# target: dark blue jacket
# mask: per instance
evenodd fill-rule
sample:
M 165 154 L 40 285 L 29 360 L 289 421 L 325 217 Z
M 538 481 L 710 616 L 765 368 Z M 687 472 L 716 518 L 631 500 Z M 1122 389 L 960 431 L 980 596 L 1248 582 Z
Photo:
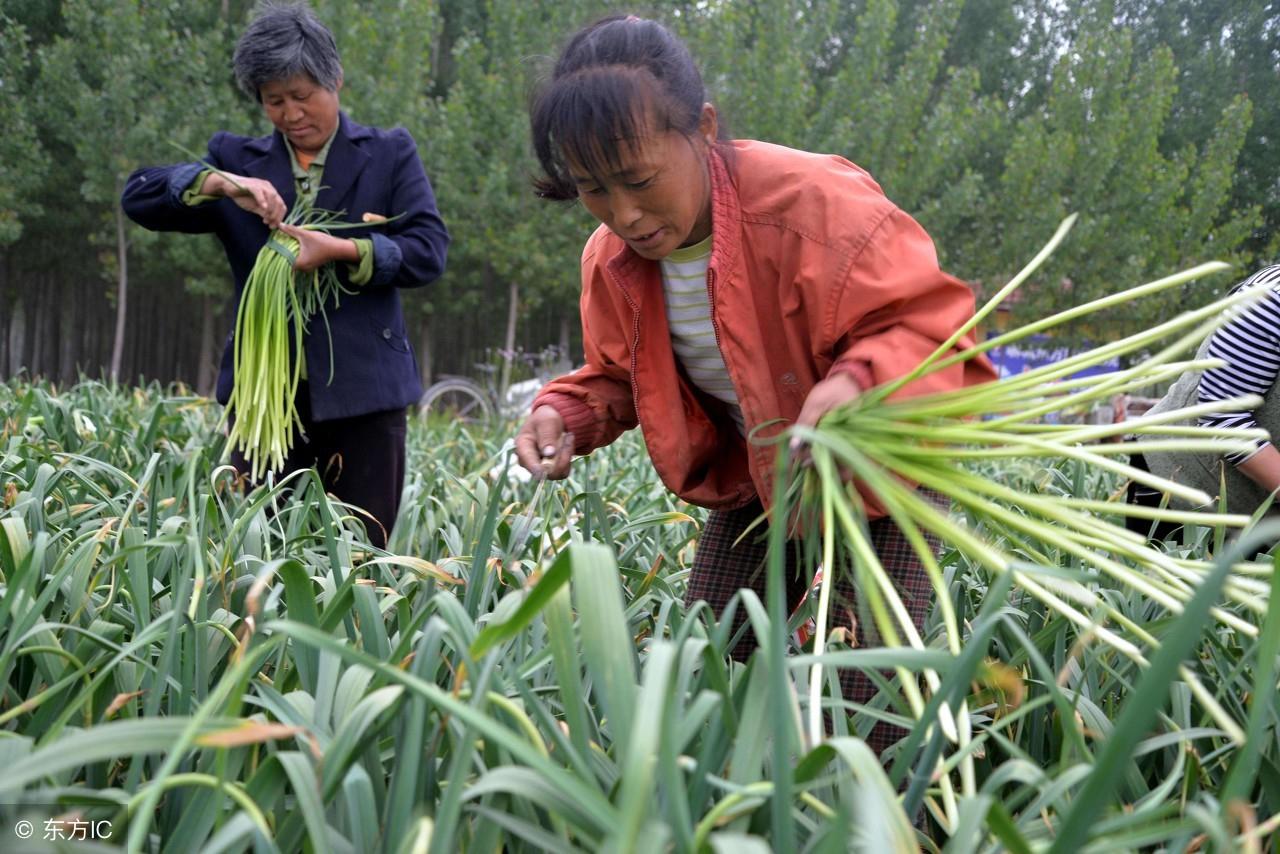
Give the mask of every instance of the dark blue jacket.
M 385 130 L 359 125 L 342 113 L 339 129 L 327 155 L 316 208 L 345 212 L 344 220 L 360 222 L 364 212 L 401 217 L 384 225 L 336 232 L 339 236 L 372 239 L 375 270 L 370 282 L 341 297 L 340 307 L 327 309 L 332 345 L 333 377 L 329 383 L 330 338 L 320 317 L 312 320 L 305 342 L 313 419 L 320 421 L 406 407 L 422 397 L 421 381 L 400 305 L 398 288 L 423 286 L 439 277 L 444 269 L 449 238 L 411 135 L 403 129 Z M 258 217 L 225 198 L 194 206 L 183 203 L 182 195 L 203 168 L 198 162 L 140 169 L 130 176 L 122 197 L 123 210 L 136 222 L 149 230 L 216 234 L 224 247 L 235 281 L 236 304 L 269 230 Z M 280 133 L 254 139 L 220 132 L 209 141 L 208 163 L 228 172 L 270 180 L 290 208 L 295 196 L 289 153 Z M 225 405 L 233 385 L 233 339 L 228 333 L 217 384 L 217 399 Z M 338 264 L 341 279 L 346 283 L 346 264 Z

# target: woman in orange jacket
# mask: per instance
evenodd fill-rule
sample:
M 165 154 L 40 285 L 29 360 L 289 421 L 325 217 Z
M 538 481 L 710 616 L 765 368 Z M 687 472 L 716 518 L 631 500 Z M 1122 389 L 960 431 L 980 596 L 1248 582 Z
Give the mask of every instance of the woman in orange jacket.
M 706 600 L 718 614 L 740 587 L 764 591 L 762 538 L 739 536 L 766 508 L 772 492 L 774 443 L 761 443 L 792 424 L 815 425 L 828 410 L 853 400 L 861 391 L 906 374 L 973 314 L 973 296 L 967 285 L 940 271 L 932 241 L 918 224 L 889 201 L 869 174 L 841 157 L 808 153 L 755 141 L 725 139 L 686 45 L 660 24 L 633 16 L 613 16 L 589 26 L 572 36 L 531 108 L 532 142 L 544 173 L 536 188 L 545 199 L 579 201 L 601 222 L 581 255 L 581 312 L 586 365 L 544 387 L 516 438 L 517 459 L 531 472 L 554 479 L 567 476 L 573 454 L 586 454 L 639 424 L 654 465 L 665 484 L 686 501 L 712 510 L 698 543 L 687 600 Z M 891 520 L 873 521 L 872 539 L 918 625 L 924 621 L 932 593 L 919 560 Z M 908 385 L 900 395 L 947 389 L 993 378 L 986 360 L 971 360 Z M 845 698 L 865 703 L 875 686 L 858 671 L 843 677 Z M 878 726 L 872 746 L 886 747 L 896 733 Z M 794 601 L 803 597 L 807 583 L 788 572 Z M 755 645 L 747 638 L 733 653 L 744 658 Z M 870 495 L 871 515 L 883 515 Z

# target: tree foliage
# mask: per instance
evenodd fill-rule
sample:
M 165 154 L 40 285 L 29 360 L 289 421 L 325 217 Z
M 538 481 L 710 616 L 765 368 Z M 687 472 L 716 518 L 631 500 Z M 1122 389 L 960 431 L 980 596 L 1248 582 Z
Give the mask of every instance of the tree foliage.
M 435 174 L 441 206 L 456 240 L 451 250 L 452 263 L 467 277 L 465 287 L 450 289 L 448 304 L 433 300 L 433 308 L 442 313 L 489 312 L 496 322 L 502 318 L 508 284 L 515 280 L 521 287 L 521 299 L 531 308 L 547 301 L 572 311 L 578 288 L 578 259 L 582 244 L 593 225 L 577 206 L 551 205 L 534 197 L 531 181 L 536 172 L 528 137 L 527 103 L 541 66 L 530 49 L 536 44 L 551 45 L 559 38 L 561 23 L 554 22 L 533 5 L 515 0 L 489 0 L 482 30 L 455 43 L 451 62 L 455 75 L 445 95 L 432 100 L 430 131 L 423 134 Z M 583 16 L 584 4 L 561 4 L 563 14 Z
M 1245 251 L 1273 261 L 1280 252 L 1280 169 L 1273 151 L 1280 138 L 1280 4 L 1272 0 L 1217 0 L 1208 3 L 1189 0 L 1117 0 L 1117 16 L 1134 37 L 1136 49 L 1143 53 L 1163 44 L 1172 50 L 1177 68 L 1178 92 L 1166 131 L 1166 143 L 1174 148 L 1197 143 L 1215 134 L 1223 105 L 1247 95 L 1253 107 L 1253 123 L 1239 155 L 1230 189 L 1232 209 L 1260 208 L 1263 217 L 1244 247 Z
M 5 130 L 0 136 L 0 248 L 15 241 L 21 236 L 24 219 L 41 216 L 42 210 L 39 191 L 49 167 L 49 159 L 37 135 L 32 103 L 25 93 L 30 92 L 33 72 L 28 58 L 29 40 L 24 26 L 0 15 L 0 126 Z
M 930 230 L 946 268 L 987 290 L 1015 271 L 1068 211 L 1082 214 L 1075 232 L 1015 310 L 1029 317 L 1190 262 L 1219 257 L 1247 269 L 1273 259 L 1280 246 L 1280 162 L 1271 151 L 1280 129 L 1280 12 L 1273 0 L 1091 0 L 1075 5 L 1029 0 L 741 0 L 728 4 L 662 0 L 646 8 L 680 32 L 703 67 L 711 97 L 733 134 L 842 155 L 872 172 L 888 194 Z M 576 326 L 577 256 L 594 224 L 579 206 L 544 204 L 529 189 L 536 170 L 528 140 L 526 99 L 568 32 L 619 5 L 591 0 L 564 2 L 405 0 L 384 4 L 313 1 L 335 33 L 344 62 L 343 105 L 357 121 L 412 131 L 454 238 L 447 275 L 429 290 L 406 296 L 406 308 L 431 334 L 439 368 L 464 371 L 483 347 L 499 345 L 512 285 L 518 288 L 526 348 L 549 343 L 558 317 Z M 230 52 L 252 9 L 251 0 L 65 0 L 61 3 L 0 0 L 0 253 L 17 281 L 6 282 L 3 300 L 18 300 L 33 269 L 90 288 L 118 280 L 120 252 L 113 232 L 120 181 L 137 165 L 181 159 L 171 140 L 198 150 L 215 129 L 258 135 L 270 130 L 255 103 L 233 89 Z M 131 280 L 154 300 L 227 294 L 229 277 L 214 241 L 153 235 L 128 229 Z M 1108 334 L 1158 321 L 1158 309 L 1127 313 Z M 166 376 L 164 364 L 147 363 L 124 372 Z M 1209 298 L 1203 286 L 1166 311 Z M 101 352 L 76 357 L 84 365 L 100 364 Z M 57 258 L 39 250 L 56 241 Z
M 1048 287 L 1033 292 L 1021 309 L 1034 316 L 1207 257 L 1241 261 L 1237 250 L 1257 220 L 1256 208 L 1231 209 L 1229 195 L 1235 162 L 1251 121 L 1249 100 L 1240 97 L 1224 105 L 1210 136 L 1202 142 L 1163 152 L 1160 143 L 1176 94 L 1176 70 L 1170 49 L 1159 47 L 1142 57 L 1135 53 L 1132 34 L 1103 20 L 1085 30 L 1055 66 L 1052 86 L 1042 108 L 1016 122 L 993 195 L 980 252 L 987 260 L 986 277 L 1012 273 L 1026 260 L 1027 251 L 1065 215 L 1076 210 L 1082 214 L 1078 231 L 1049 266 Z M 1141 311 L 1127 313 L 1124 322 L 1134 329 L 1166 319 L 1177 306 L 1156 307 L 1160 316 Z

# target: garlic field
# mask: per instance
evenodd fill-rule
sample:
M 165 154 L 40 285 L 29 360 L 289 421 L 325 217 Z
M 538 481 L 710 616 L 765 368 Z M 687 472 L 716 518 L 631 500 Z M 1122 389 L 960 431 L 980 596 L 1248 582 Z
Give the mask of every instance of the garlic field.
M 704 511 L 680 503 L 657 479 L 635 433 L 575 465 L 573 479 L 542 488 L 514 476 L 504 444 L 513 427 L 472 434 L 456 426 L 414 425 L 402 512 L 385 552 L 365 545 L 362 516 L 324 496 L 311 475 L 246 494 L 223 459 L 219 406 L 175 388 L 114 389 L 92 381 L 64 389 L 12 379 L 0 392 L 0 850 L 129 850 L 150 852 L 755 851 L 1268 851 L 1280 826 L 1280 762 L 1276 694 L 1280 610 L 1269 599 L 1278 572 L 1270 558 L 1225 541 L 1223 529 L 1192 527 L 1165 549 L 1179 580 L 1167 602 L 1119 573 L 1097 572 L 1065 543 L 1028 541 L 957 505 L 938 566 L 943 588 L 918 646 L 852 650 L 836 632 L 816 657 L 796 632 L 813 614 L 748 594 L 738 600 L 763 648 L 745 665 L 728 660 L 732 632 L 703 606 L 685 607 L 684 589 Z M 1051 504 L 1123 500 L 1119 476 L 1079 461 L 971 459 L 964 468 L 978 479 Z M 836 667 L 866 668 L 882 688 L 865 708 L 839 699 Z M 880 719 L 907 726 L 910 736 L 878 758 L 860 738 Z M 962 538 L 1013 555 L 1009 571 L 999 573 L 956 544 Z

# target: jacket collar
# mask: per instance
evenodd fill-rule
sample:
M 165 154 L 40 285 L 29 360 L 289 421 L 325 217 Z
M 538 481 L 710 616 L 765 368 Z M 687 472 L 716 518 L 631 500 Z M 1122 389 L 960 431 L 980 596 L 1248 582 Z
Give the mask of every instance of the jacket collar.
M 721 146 L 713 146 L 709 161 L 711 180 L 712 208 L 712 256 L 709 263 L 710 268 L 718 272 L 732 270 L 741 250 L 741 222 L 742 216 L 740 199 Z M 734 151 L 731 143 L 722 146 L 730 158 Z
M 245 165 L 246 174 L 264 177 L 278 190 L 287 209 L 292 209 L 296 195 L 289 153 L 283 137 L 278 130 L 271 135 L 253 140 L 245 147 L 257 154 L 255 158 L 247 161 Z
M 332 142 L 325 162 L 322 188 L 317 196 L 316 207 L 336 211 L 370 159 L 360 143 L 373 136 L 368 128 L 349 119 L 345 112 L 340 112 L 338 129 Z M 248 147 L 259 155 L 245 165 L 249 173 L 265 177 L 279 190 L 286 206 L 291 209 L 296 197 L 289 153 L 286 141 L 278 130 L 269 136 L 253 140 Z
M 714 146 L 708 158 L 708 167 L 710 172 L 712 215 L 712 253 L 708 267 L 718 276 L 723 271 L 732 270 L 740 252 L 741 230 L 741 204 L 726 159 L 719 146 Z M 630 291 L 632 285 L 657 268 L 657 264 L 644 258 L 620 240 L 621 248 L 607 261 L 606 268 Z M 636 288 L 631 295 L 638 302 L 642 288 Z M 726 146 L 729 156 L 733 156 L 733 148 Z
M 338 131 L 332 142 L 324 167 L 322 185 L 316 199 L 316 207 L 328 210 L 340 210 L 350 190 L 371 158 L 358 143 L 372 136 L 369 129 L 350 120 L 345 113 L 340 113 Z

